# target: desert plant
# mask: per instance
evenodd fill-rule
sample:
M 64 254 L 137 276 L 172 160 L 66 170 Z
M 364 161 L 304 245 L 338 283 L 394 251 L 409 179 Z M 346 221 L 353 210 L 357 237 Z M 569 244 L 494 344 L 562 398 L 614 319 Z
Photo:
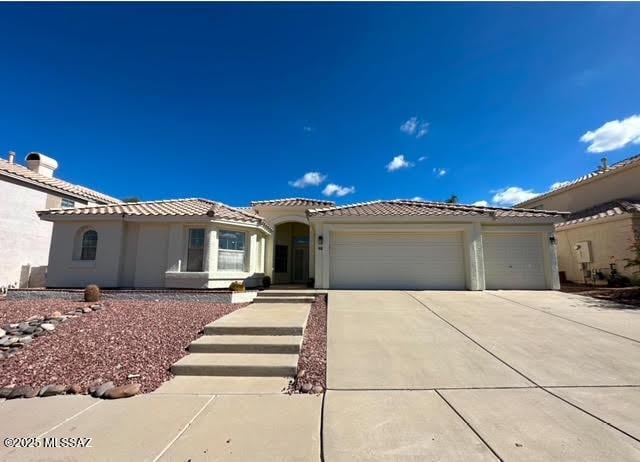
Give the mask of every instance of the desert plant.
M 230 284 L 229 289 L 230 290 L 233 292 L 245 292 L 246 289 L 244 284 L 243 282 L 239 282 L 235 281 Z
M 625 268 L 637 268 L 631 272 L 635 275 L 640 275 L 640 232 L 636 232 L 632 244 L 629 248 L 633 255 L 633 258 L 626 260 Z
M 268 289 L 271 285 L 271 278 L 268 276 L 264 276 L 262 279 L 262 285 L 264 289 Z
M 84 292 L 84 298 L 85 302 L 98 302 L 100 299 L 101 293 L 100 295 L 100 290 L 98 286 L 94 284 L 93 284 L 86 286 Z

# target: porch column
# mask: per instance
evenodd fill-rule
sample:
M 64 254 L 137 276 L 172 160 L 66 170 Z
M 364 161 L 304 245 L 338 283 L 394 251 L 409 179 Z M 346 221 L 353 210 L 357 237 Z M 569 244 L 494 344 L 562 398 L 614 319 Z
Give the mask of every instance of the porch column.
M 482 227 L 480 223 L 474 222 L 469 229 L 464 232 L 464 236 L 467 265 L 466 271 L 467 275 L 467 288 L 470 290 L 485 290 L 484 257 L 482 234 Z
M 545 269 L 545 281 L 547 289 L 554 290 L 560 290 L 559 269 L 557 255 L 557 243 L 554 231 L 552 231 L 547 233 L 541 233 L 543 253 L 543 258 Z
M 264 273 L 271 278 L 273 284 L 274 253 L 275 229 L 274 229 L 273 233 L 264 239 L 265 248 L 264 259 Z
M 209 273 L 209 278 L 213 277 L 213 273 L 217 272 L 218 258 L 218 236 L 217 238 L 218 231 L 216 227 L 210 226 L 205 229 L 204 257 L 203 255 L 204 262 L 203 267 L 204 271 Z

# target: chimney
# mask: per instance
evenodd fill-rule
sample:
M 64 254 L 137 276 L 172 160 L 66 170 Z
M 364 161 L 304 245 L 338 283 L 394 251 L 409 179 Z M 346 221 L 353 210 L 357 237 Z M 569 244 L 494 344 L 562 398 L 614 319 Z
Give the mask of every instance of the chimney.
M 49 177 L 53 177 L 53 172 L 58 168 L 58 164 L 56 160 L 37 152 L 31 152 L 26 156 L 27 168 L 35 172 L 43 175 Z
M 8 154 L 8 161 L 11 165 L 12 164 L 15 162 L 15 158 L 16 154 L 14 151 L 9 151 Z
M 600 172 L 601 171 L 607 171 L 609 168 L 608 161 L 607 157 L 603 157 L 601 160 Z

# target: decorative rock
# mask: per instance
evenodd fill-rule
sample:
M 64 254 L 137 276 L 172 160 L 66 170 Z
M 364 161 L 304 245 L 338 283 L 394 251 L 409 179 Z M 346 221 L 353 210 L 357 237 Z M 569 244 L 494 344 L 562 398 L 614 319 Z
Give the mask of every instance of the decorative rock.
M 34 326 L 30 326 L 22 330 L 22 333 L 25 334 L 29 335 L 34 333 L 36 329 L 36 327 Z
M 34 340 L 32 336 L 24 336 L 20 338 L 20 342 L 23 344 L 28 344 L 32 342 Z
M 72 384 L 67 391 L 70 394 L 80 394 L 82 391 L 82 389 L 80 385 L 78 384 Z
M 88 306 L 90 307 L 90 308 L 94 310 L 99 309 L 103 308 L 102 307 L 102 305 L 98 304 L 93 304 Z
M 11 344 L 12 343 L 11 339 L 13 338 L 8 336 L 4 336 L 0 338 L 0 346 L 7 346 Z
M 44 323 L 39 326 L 43 329 L 47 331 L 51 331 L 55 330 L 55 325 L 54 325 L 50 323 Z
M 82 312 L 86 314 L 87 313 L 93 312 L 92 311 L 92 309 L 88 307 L 84 307 L 83 309 L 82 307 Z
M 0 388 L 0 399 L 5 398 L 7 398 L 12 391 L 14 389 L 10 387 L 2 387 L 4 388 Z
M 297 379 L 302 379 L 306 374 L 306 370 L 302 369 L 297 374 Z
M 323 387 L 319 385 L 315 385 L 314 387 L 313 385 L 312 392 L 315 394 L 319 394 L 323 392 L 324 391 Z
M 49 316 L 50 319 L 62 318 L 63 315 L 62 314 L 60 311 L 53 311 Z
M 114 382 L 109 381 L 104 383 L 97 387 L 93 393 L 92 394 L 94 397 L 99 398 L 103 396 L 107 391 L 114 388 L 115 387 L 113 383 Z
M 25 323 L 20 323 L 18 326 L 18 330 L 20 331 L 24 331 L 24 330 L 29 328 L 31 327 L 28 323 L 24 322 Z
M 6 398 L 6 399 L 25 398 L 32 398 L 37 395 L 38 391 L 32 387 L 27 385 L 23 385 L 21 386 L 17 386 L 14 388 L 12 390 Z
M 309 393 L 312 389 L 313 388 L 311 383 L 304 383 L 301 387 L 301 391 L 305 393 Z
M 53 385 L 48 385 L 42 388 L 39 393 L 39 396 L 44 397 L 53 396 L 58 395 L 65 394 L 67 390 L 67 387 L 63 385 L 51 384 Z
M 138 383 L 133 383 L 111 388 L 102 395 L 103 398 L 108 399 L 113 399 L 126 398 L 131 397 L 139 393 L 141 385 Z
M 2 337 L 6 335 L 6 331 L 4 329 L 0 328 L 0 337 Z
M 41 321 L 44 320 L 44 316 L 39 315 L 35 315 L 30 317 L 27 319 L 27 322 L 37 321 Z

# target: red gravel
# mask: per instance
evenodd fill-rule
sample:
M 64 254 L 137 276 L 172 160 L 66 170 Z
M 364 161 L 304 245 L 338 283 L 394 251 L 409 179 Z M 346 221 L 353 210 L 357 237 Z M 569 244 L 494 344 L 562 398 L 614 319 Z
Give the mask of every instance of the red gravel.
M 63 313 L 87 305 L 83 302 L 78 302 L 66 300 L 18 300 L 0 299 L 0 326 L 11 323 L 17 323 L 25 320 L 32 316 L 49 314 L 55 311 L 59 311 Z
M 54 332 L 40 337 L 13 357 L 0 361 L 0 387 L 12 384 L 39 387 L 54 383 L 67 385 L 79 384 L 85 392 L 93 382 L 111 380 L 117 385 L 133 382 L 141 383 L 143 392 L 150 392 L 172 377 L 168 369 L 176 361 L 187 354 L 186 348 L 193 339 L 197 338 L 205 325 L 246 305 L 242 304 L 219 304 L 200 302 L 112 300 L 103 302 L 103 310 L 71 319 L 59 325 Z M 61 300 L 33 301 L 6 301 L 0 301 L 1 324 L 20 321 L 36 314 L 47 314 L 57 309 L 64 313 L 72 308 L 89 304 Z M 139 378 L 128 380 L 128 374 L 140 374 Z
M 292 390 L 299 390 L 304 383 L 310 383 L 312 386 L 319 385 L 326 389 L 326 361 L 327 339 L 327 295 L 318 295 L 315 302 L 312 305 L 305 330 L 301 352 L 298 363 L 298 371 L 305 371 L 304 376 L 296 380 L 292 385 Z

